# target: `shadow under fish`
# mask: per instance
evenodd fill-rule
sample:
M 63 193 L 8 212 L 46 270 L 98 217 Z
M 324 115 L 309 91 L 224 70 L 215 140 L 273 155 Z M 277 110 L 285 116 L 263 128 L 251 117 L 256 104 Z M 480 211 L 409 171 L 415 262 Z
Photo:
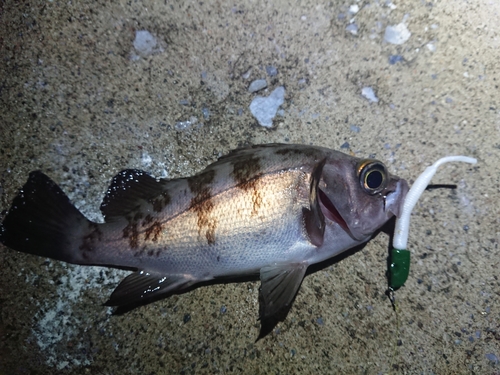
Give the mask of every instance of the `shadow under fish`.
M 391 218 L 400 214 L 408 188 L 406 181 L 390 174 L 382 162 L 371 159 L 360 159 L 326 148 L 302 145 L 266 144 L 233 151 L 194 176 L 170 180 L 154 178 L 140 170 L 124 170 L 114 177 L 100 208 L 105 218 L 105 223 L 96 223 L 88 220 L 76 209 L 56 183 L 40 171 L 30 173 L 28 180 L 14 200 L 0 228 L 0 242 L 12 249 L 75 264 L 107 266 L 135 271 L 121 281 L 105 305 L 118 307 L 117 313 L 175 294 L 183 293 L 203 285 L 260 278 L 259 300 L 260 338 L 270 333 L 277 323 L 285 319 L 309 266 L 319 264 L 346 251 L 363 245 Z

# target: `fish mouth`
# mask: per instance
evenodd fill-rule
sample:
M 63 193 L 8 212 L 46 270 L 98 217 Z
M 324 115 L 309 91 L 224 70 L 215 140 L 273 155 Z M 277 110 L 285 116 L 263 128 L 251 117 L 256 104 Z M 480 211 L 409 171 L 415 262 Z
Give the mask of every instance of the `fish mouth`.
M 348 233 L 351 234 L 351 232 L 347 224 L 335 206 L 323 191 L 319 187 L 318 189 L 320 206 L 323 213 L 325 217 L 332 221 L 336 223 L 343 229 Z
M 391 213 L 396 217 L 400 217 L 402 212 L 405 199 L 408 192 L 409 188 L 407 181 L 403 179 L 400 179 L 394 182 L 395 186 L 384 198 L 385 210 Z

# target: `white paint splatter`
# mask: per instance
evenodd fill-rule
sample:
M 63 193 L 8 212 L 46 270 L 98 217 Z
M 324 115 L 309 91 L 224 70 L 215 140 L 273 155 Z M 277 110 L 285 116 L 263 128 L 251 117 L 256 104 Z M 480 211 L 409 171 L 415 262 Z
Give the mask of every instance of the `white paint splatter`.
M 141 163 L 145 166 L 147 167 L 151 165 L 153 161 L 151 156 L 146 152 L 143 152 L 141 158 Z
M 83 348 L 79 335 L 83 324 L 73 312 L 80 302 L 81 294 L 88 289 L 99 291 L 105 286 L 117 285 L 122 278 L 129 273 L 125 271 L 96 267 L 85 267 L 62 264 L 64 268 L 68 270 L 67 274 L 59 278 L 56 292 L 58 298 L 45 301 L 38 312 L 34 317 L 35 324 L 32 333 L 39 347 L 46 357 L 46 364 L 59 370 L 70 367 L 90 365 L 90 361 L 80 355 L 75 354 L 79 348 Z M 68 342 L 78 343 L 75 350 L 70 351 L 66 348 Z M 53 264 L 49 262 L 48 269 L 52 268 Z
M 257 120 L 261 126 L 268 127 L 272 127 L 273 123 L 272 121 L 275 116 L 277 111 L 280 106 L 284 103 L 285 91 L 284 87 L 280 86 L 273 91 L 268 97 L 264 97 L 258 96 L 251 102 L 250 106 L 250 110 L 252 114 Z

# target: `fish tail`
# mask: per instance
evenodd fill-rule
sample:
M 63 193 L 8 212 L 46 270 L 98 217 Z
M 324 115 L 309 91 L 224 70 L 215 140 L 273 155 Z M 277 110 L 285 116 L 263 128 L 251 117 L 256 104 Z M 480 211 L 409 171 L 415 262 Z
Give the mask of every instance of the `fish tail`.
M 14 250 L 76 264 L 92 264 L 85 255 L 84 238 L 87 233 L 93 233 L 91 229 L 99 225 L 86 219 L 80 211 L 74 207 L 62 190 L 48 177 L 40 171 L 30 172 L 28 180 L 14 200 L 12 205 L 0 227 L 0 243 Z

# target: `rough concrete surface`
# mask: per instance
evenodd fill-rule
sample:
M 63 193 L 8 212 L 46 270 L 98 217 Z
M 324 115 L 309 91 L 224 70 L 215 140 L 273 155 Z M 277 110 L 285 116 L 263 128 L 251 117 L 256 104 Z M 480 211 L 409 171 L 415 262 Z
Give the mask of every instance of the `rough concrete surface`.
M 267 337 L 255 343 L 258 332 L 258 282 L 213 285 L 165 299 L 118 316 L 102 304 L 127 272 L 94 267 L 73 266 L 0 248 L 0 374 L 316 374 L 320 373 L 373 374 L 498 374 L 500 370 L 499 189 L 500 123 L 500 4 L 497 0 L 395 1 L 268 2 L 184 1 L 0 1 L 0 220 L 31 170 L 42 170 L 55 180 L 89 218 L 100 220 L 99 205 L 112 176 L 124 168 L 139 168 L 161 178 L 191 175 L 237 146 L 273 142 L 314 144 L 381 159 L 392 172 L 412 182 L 424 168 L 443 155 L 462 154 L 478 158 L 478 165 L 452 164 L 442 167 L 432 182 L 458 186 L 426 192 L 413 213 L 409 245 L 413 253 L 408 284 L 396 293 L 399 311 L 397 316 L 385 294 L 388 235 L 380 234 L 362 250 L 306 277 L 288 317 Z M 286 89 L 285 100 L 270 129 L 261 127 L 248 108 L 257 95 L 265 97 L 280 85 Z M 390 30 L 410 31 L 396 36 L 397 45 L 384 41 L 386 27 L 400 25 Z M 256 93 L 247 91 L 251 81 L 265 78 L 268 87 Z

